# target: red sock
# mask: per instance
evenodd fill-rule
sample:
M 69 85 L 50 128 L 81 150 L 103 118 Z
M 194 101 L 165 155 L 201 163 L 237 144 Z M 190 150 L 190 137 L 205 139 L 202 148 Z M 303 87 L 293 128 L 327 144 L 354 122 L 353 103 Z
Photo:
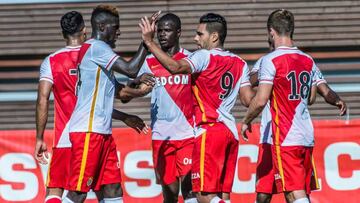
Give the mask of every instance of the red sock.
M 45 203 L 61 203 L 62 199 L 61 201 L 61 197 L 54 195 L 49 195 L 51 196 L 47 196 L 45 200 Z

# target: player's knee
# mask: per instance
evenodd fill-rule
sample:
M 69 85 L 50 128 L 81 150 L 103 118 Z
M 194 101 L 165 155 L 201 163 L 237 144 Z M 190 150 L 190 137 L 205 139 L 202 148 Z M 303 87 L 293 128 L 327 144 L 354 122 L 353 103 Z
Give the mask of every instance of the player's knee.
M 257 193 L 256 199 L 256 203 L 270 203 L 272 196 L 271 194 L 261 193 Z
M 84 202 L 86 198 L 87 194 L 88 193 L 73 191 L 69 191 L 64 201 L 63 199 L 63 202 L 70 202 L 68 203 L 74 202 L 78 203 L 79 202 Z
M 121 197 L 123 196 L 123 192 L 120 184 L 118 183 L 114 184 L 110 184 L 104 185 L 102 189 L 103 193 L 103 197 L 106 198 L 110 198 Z

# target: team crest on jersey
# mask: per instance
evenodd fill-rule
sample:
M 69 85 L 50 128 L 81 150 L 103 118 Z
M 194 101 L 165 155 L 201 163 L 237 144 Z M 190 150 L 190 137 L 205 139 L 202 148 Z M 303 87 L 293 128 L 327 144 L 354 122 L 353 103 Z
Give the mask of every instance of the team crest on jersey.
M 91 185 L 93 182 L 93 177 L 90 177 L 87 182 L 87 186 L 91 186 Z

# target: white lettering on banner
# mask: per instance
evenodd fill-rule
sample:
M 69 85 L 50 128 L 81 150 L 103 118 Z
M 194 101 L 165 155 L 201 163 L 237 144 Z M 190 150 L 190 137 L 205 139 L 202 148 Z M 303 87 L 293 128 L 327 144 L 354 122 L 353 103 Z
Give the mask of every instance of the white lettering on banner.
M 36 169 L 37 165 L 34 159 L 30 154 L 26 153 L 8 153 L 0 157 L 0 163 L 1 169 L 0 178 L 5 181 L 15 183 L 23 183 L 24 187 L 21 189 L 13 189 L 11 184 L 4 184 L 0 185 L 0 193 L 3 199 L 10 201 L 29 201 L 36 197 L 38 193 L 39 186 L 38 179 L 34 173 L 26 171 L 13 170 L 13 166 L 17 164 L 21 164 L 25 169 Z
M 233 185 L 232 190 L 232 192 L 241 194 L 250 193 L 254 193 L 255 191 L 255 187 L 256 175 L 255 173 L 251 174 L 251 179 L 247 181 L 243 181 L 239 179 L 237 171 L 239 171 L 238 165 L 237 163 L 236 167 Z M 256 163 L 257 162 L 258 152 L 258 146 L 249 144 L 245 144 L 240 147 L 239 146 L 238 155 L 238 160 L 242 157 L 249 157 L 252 163 Z
M 187 75 L 170 75 L 172 76 L 162 77 L 157 77 L 156 80 L 156 85 L 159 86 L 164 86 L 168 84 L 170 85 L 189 84 L 189 76 Z
M 324 154 L 325 176 L 329 186 L 335 190 L 356 190 L 360 189 L 360 170 L 354 170 L 352 176 L 347 178 L 341 177 L 339 172 L 339 168 L 338 157 L 341 155 L 345 154 L 350 156 L 352 160 L 360 160 L 360 144 L 353 142 L 338 142 L 340 143 L 335 143 L 328 146 L 325 151 Z
M 144 151 L 138 150 L 140 151 L 135 151 L 128 153 L 124 160 L 124 173 L 127 177 L 139 180 L 144 179 L 151 181 L 149 186 L 141 186 L 135 181 L 128 181 L 124 182 L 124 186 L 127 193 L 131 196 L 137 198 L 150 198 L 155 197 L 161 194 L 161 186 L 156 183 L 155 174 L 153 168 L 139 168 L 138 165 L 139 162 L 147 162 L 151 166 L 153 166 L 152 153 L 150 150 L 142 150 Z

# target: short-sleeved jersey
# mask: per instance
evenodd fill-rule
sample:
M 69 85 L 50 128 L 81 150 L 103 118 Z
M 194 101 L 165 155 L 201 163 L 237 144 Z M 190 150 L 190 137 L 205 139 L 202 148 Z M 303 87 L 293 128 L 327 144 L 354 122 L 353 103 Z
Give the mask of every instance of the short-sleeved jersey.
M 272 138 L 272 133 L 271 122 L 272 120 L 270 108 L 270 102 L 268 102 L 262 111 L 260 129 L 260 136 L 259 143 L 266 143 L 271 144 L 273 143 Z M 326 82 L 319 68 L 316 65 L 316 70 L 313 81 L 313 85 L 319 85 Z M 259 73 L 259 70 L 261 66 L 263 57 L 261 57 L 254 65 L 251 71 L 250 75 L 252 74 Z
M 76 102 L 76 98 L 75 93 L 77 77 L 77 60 L 80 48 L 81 47 L 72 47 L 68 46 L 61 49 L 45 58 L 40 68 L 40 81 L 43 80 L 51 82 L 53 84 L 52 89 L 54 97 L 54 108 L 55 112 L 54 119 L 54 142 L 53 146 L 58 148 L 63 147 L 70 147 L 71 145 L 69 138 L 69 120 L 74 109 Z
M 111 68 L 113 64 L 119 56 L 112 50 L 110 46 L 103 41 L 94 39 L 90 39 L 83 44 L 80 50 L 78 61 L 78 71 L 77 94 L 78 99 L 73 113 L 70 120 L 70 132 L 93 132 L 103 134 L 111 134 L 112 130 L 112 115 L 115 86 L 115 78 Z
M 272 126 L 273 140 L 275 145 L 288 146 L 313 146 L 314 142 L 313 127 L 308 109 L 308 99 L 310 92 L 312 83 L 316 70 L 316 66 L 312 58 L 296 48 L 284 47 L 279 47 L 274 51 L 263 57 L 259 74 L 259 84 L 273 84 L 273 90 L 270 99 L 270 108 L 272 120 Z
M 249 78 L 249 71 L 246 62 L 236 55 L 230 52 L 216 48 L 211 50 L 199 50 L 193 53 L 186 58 L 192 69 L 192 79 L 193 85 L 195 120 L 197 128 L 195 133 L 198 135 L 202 132 L 201 125 L 204 124 L 209 124 L 217 122 L 222 122 L 230 129 L 236 139 L 238 139 L 238 133 L 236 127 L 235 119 L 231 112 L 236 100 L 240 87 L 250 85 Z
M 149 55 L 142 66 L 138 75 L 145 73 L 152 73 L 155 77 L 156 83 L 151 95 L 151 117 L 152 139 L 155 140 L 183 140 L 194 136 L 194 129 L 193 108 L 191 84 L 191 74 L 181 74 L 173 75 L 167 71 L 153 55 Z M 181 48 L 179 52 L 174 55 L 173 59 L 178 60 L 184 58 L 191 53 L 186 50 Z

